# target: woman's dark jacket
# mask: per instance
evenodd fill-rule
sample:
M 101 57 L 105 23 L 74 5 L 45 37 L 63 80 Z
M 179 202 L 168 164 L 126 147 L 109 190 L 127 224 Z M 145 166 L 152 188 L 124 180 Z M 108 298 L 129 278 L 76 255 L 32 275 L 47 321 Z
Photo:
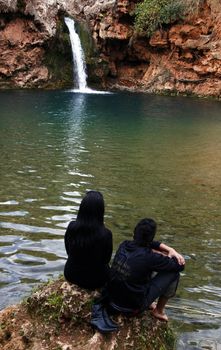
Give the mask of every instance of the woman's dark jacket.
M 95 238 L 86 245 L 80 246 L 74 242 L 74 236 L 73 234 L 75 230 L 76 222 L 72 221 L 69 225 L 66 231 L 64 241 L 65 239 L 65 246 L 68 257 L 64 270 L 64 275 L 67 281 L 76 284 L 81 287 L 88 289 L 94 289 L 102 287 L 107 281 L 109 277 L 109 270 L 110 272 L 109 263 L 111 258 L 113 246 L 112 239 L 112 235 L 111 231 L 104 226 L 100 229 L 99 234 L 95 235 Z
M 125 241 L 120 244 L 111 267 L 110 280 L 108 287 L 110 298 L 114 303 L 121 307 L 136 309 L 141 308 L 145 301 L 148 288 L 148 284 L 151 278 L 152 272 L 169 271 L 177 272 L 182 271 L 184 267 L 178 264 L 176 259 L 161 255 L 152 251 L 152 248 L 157 250 L 161 242 L 153 241 L 150 247 L 144 247 L 140 246 L 134 241 Z

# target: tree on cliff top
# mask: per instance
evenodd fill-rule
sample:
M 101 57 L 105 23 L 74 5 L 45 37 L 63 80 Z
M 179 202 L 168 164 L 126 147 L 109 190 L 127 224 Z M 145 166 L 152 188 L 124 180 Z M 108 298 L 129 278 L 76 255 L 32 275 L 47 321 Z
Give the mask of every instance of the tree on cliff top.
M 135 28 L 137 32 L 142 32 L 149 36 L 151 36 L 156 29 L 160 28 L 164 24 L 168 24 L 180 19 L 183 19 L 184 15 L 185 15 L 186 5 L 183 0 L 145 0 L 136 6 L 135 13 Z

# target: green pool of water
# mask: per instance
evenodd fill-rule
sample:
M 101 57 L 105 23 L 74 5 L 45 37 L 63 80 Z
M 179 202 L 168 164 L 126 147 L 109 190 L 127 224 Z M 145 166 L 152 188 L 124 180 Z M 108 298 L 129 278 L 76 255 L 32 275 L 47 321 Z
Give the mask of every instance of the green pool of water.
M 138 220 L 144 217 L 153 217 L 158 223 L 157 238 L 173 246 L 185 255 L 187 262 L 176 298 L 171 301 L 167 311 L 179 335 L 177 349 L 203 349 L 203 341 L 214 341 L 210 348 L 221 345 L 221 281 L 220 277 L 221 257 L 221 220 L 220 216 L 221 170 L 221 103 L 214 101 L 124 93 L 102 94 L 82 94 L 71 91 L 1 91 L 0 96 L 0 176 L 0 308 L 19 300 L 38 282 L 56 276 L 63 271 L 66 256 L 63 241 L 65 228 L 70 220 L 75 217 L 82 197 L 87 189 L 96 189 L 103 193 L 106 205 L 105 223 L 113 232 L 115 249 L 122 240 L 130 238 L 134 227 Z

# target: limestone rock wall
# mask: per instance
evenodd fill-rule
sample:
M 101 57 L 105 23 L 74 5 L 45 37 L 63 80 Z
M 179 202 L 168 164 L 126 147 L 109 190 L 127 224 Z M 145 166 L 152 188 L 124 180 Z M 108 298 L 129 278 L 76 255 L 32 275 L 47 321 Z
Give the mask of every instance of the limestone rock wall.
M 175 23 L 155 32 L 151 38 L 143 37 L 136 34 L 133 28 L 133 12 L 135 1 L 120 0 L 116 2 L 115 9 L 107 16 L 101 18 L 94 26 L 95 37 L 97 41 L 101 46 L 101 50 L 109 64 L 109 78 L 108 83 L 118 87 L 157 93 L 188 94 L 195 94 L 201 96 L 221 96 L 221 3 L 217 0 L 209 0 L 199 2 L 197 11 L 193 12 L 181 23 Z
M 67 84 L 71 85 L 73 83 L 71 55 L 69 37 L 65 28 L 63 19 L 64 15 L 69 15 L 82 20 L 86 21 L 86 13 L 90 12 L 89 9 L 93 9 L 97 14 L 99 7 L 105 9 L 114 2 L 99 1 L 57 0 L 0 0 L 0 88 L 28 87 L 61 87 Z M 62 66 L 62 73 L 60 69 Z
M 27 87 L 61 87 L 67 84 L 72 85 L 72 73 L 70 47 L 62 18 L 66 15 L 72 16 L 86 23 L 90 31 L 93 38 L 94 48 L 92 57 L 88 57 L 88 63 L 89 79 L 94 80 L 104 87 L 112 86 L 112 77 L 117 78 L 118 52 L 118 47 L 123 45 L 120 43 L 125 40 L 129 40 L 133 33 L 132 27 L 119 21 L 121 14 L 126 15 L 129 10 L 134 7 L 134 2 L 109 0 L 8 0 L 0 0 L 0 88 Z M 112 49 L 112 40 L 116 46 L 116 54 Z M 63 76 L 62 77 L 59 67 L 62 67 Z M 113 85 L 117 85 L 114 80 Z
M 0 0 L 0 11 L 6 12 L 11 11 L 15 11 L 17 7 L 17 0 Z
M 193 12 L 181 23 L 174 23 L 154 33 L 151 38 L 141 36 L 134 32 L 134 7 L 139 0 L 6 0 L 0 0 L 0 87 L 52 87 L 72 85 L 72 69 L 70 45 L 67 31 L 63 23 L 63 16 L 69 15 L 85 23 L 91 33 L 94 49 L 87 58 L 89 81 L 95 81 L 104 88 L 116 88 L 158 93 L 183 94 L 191 94 L 220 97 L 221 91 L 221 6 L 220 0 L 206 0 L 198 1 L 198 10 Z M 63 68 L 61 73 L 59 66 Z
M 41 61 L 44 54 L 44 50 L 42 45 L 44 42 L 44 37 L 38 30 L 33 21 L 29 19 L 15 18 L 13 21 L 1 20 L 0 43 L 0 48 L 1 52 L 0 57 L 0 84 L 6 87 L 22 87 L 24 86 L 29 87 L 38 86 L 42 82 L 47 81 L 49 74 L 47 67 Z

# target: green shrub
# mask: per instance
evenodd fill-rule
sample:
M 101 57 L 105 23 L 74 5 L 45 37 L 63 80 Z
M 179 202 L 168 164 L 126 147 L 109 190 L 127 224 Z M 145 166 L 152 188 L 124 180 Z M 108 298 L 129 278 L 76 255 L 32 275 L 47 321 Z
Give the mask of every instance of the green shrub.
M 149 36 L 151 36 L 156 29 L 160 28 L 164 24 L 168 24 L 183 18 L 185 13 L 186 7 L 185 2 L 181 0 L 145 0 L 136 6 L 135 13 L 135 30 L 138 32 L 142 32 Z

